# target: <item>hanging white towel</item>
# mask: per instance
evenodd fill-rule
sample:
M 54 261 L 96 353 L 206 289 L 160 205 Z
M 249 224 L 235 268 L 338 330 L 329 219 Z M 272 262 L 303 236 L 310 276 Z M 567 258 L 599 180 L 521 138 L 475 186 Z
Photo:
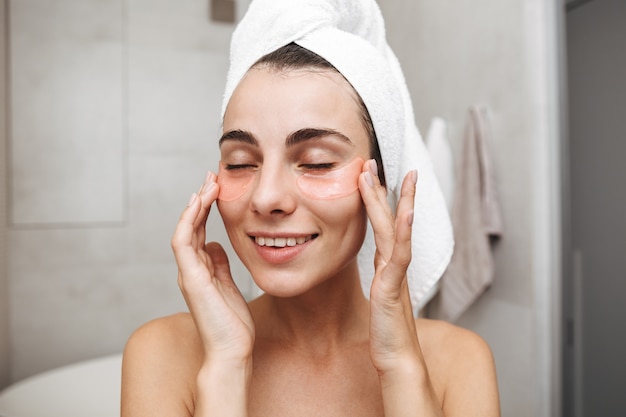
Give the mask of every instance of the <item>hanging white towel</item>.
M 434 173 L 442 192 L 448 211 L 451 213 L 454 190 L 454 161 L 452 151 L 448 139 L 448 134 L 447 123 L 443 118 L 435 117 L 431 121 L 425 141 L 433 166 Z M 427 305 L 439 291 L 441 281 L 437 281 L 424 295 L 420 303 L 421 306 Z
M 491 248 L 492 239 L 500 237 L 502 233 L 502 221 L 496 191 L 494 175 L 488 150 L 489 132 L 485 110 L 473 107 L 469 111 L 466 127 L 463 138 L 462 150 L 452 211 L 452 218 L 455 246 L 451 261 L 441 280 L 439 294 L 433 299 L 428 311 L 428 316 L 455 322 L 493 281 L 494 265 Z
M 452 153 L 448 138 L 448 133 L 446 121 L 439 117 L 434 117 L 431 122 L 426 138 L 426 145 L 432 161 L 435 174 L 443 194 L 449 212 L 451 212 L 453 199 L 455 178 L 454 177 L 454 162 Z

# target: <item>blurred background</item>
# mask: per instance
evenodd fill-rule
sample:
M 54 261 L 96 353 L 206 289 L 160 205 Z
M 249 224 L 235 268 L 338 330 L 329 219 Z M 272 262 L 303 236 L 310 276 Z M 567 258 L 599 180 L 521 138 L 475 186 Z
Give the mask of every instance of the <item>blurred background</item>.
M 176 283 L 176 268 L 168 241 L 189 195 L 200 187 L 207 169 L 217 169 L 221 99 L 227 70 L 229 38 L 248 0 L 1 0 L 0 39 L 0 123 L 0 388 L 58 366 L 121 352 L 132 331 L 147 320 L 186 309 Z M 468 107 L 479 104 L 488 110 L 491 134 L 489 143 L 504 222 L 504 235 L 494 248 L 495 282 L 457 322 L 481 334 L 493 348 L 497 365 L 503 416 L 623 416 L 626 409 L 623 393 L 626 343 L 622 324 L 626 314 L 621 298 L 626 294 L 625 187 L 626 47 L 626 0 L 561 1 L 557 0 L 379 0 L 391 45 L 402 64 L 413 99 L 416 121 L 423 135 L 435 116 L 446 120 L 451 150 L 458 161 Z M 229 248 L 237 283 L 249 299 L 259 292 Z M 215 209 L 208 223 L 211 239 L 229 244 Z

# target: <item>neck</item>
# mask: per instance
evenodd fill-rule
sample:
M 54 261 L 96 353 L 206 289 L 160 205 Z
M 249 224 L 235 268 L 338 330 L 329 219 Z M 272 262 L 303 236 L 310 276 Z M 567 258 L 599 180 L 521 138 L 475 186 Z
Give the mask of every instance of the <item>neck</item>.
M 316 351 L 321 353 L 343 344 L 359 343 L 368 339 L 369 304 L 362 292 L 356 261 L 339 276 L 334 277 L 301 295 L 295 297 L 283 298 L 265 295 L 251 304 L 257 325 L 257 337 L 269 339 L 302 349 Z

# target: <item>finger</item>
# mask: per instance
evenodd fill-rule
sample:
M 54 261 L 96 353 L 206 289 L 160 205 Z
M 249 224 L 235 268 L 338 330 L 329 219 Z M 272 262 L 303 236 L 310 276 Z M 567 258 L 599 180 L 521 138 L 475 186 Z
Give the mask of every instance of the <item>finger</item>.
M 367 192 L 368 188 L 363 186 L 367 185 L 376 192 L 367 194 L 379 202 L 384 204 L 381 207 L 384 213 L 390 217 L 393 215 L 391 208 L 387 202 L 387 189 L 381 185 L 380 179 L 378 176 L 378 171 L 377 162 L 373 159 L 372 159 L 365 162 L 363 166 L 363 170 L 359 178 L 359 187 L 363 193 L 364 189 Z
M 214 268 L 214 272 L 213 276 L 219 281 L 220 286 L 224 292 L 224 299 L 231 308 L 241 314 L 248 309 L 244 297 L 234 281 L 231 273 L 227 255 L 222 246 L 216 242 L 207 243 L 205 250 L 211 259 Z M 226 291 L 230 292 L 229 296 Z
M 201 207 L 194 222 L 195 228 L 195 248 L 203 248 L 206 240 L 206 224 L 210 211 L 212 205 L 216 200 L 219 193 L 219 186 L 217 183 L 215 174 L 209 171 L 206 176 L 205 181 L 198 194 Z
M 194 222 L 201 208 L 198 195 L 195 192 L 190 199 L 190 204 L 183 212 L 171 240 L 171 244 L 179 270 L 178 282 L 182 289 L 183 287 L 182 276 L 194 276 L 198 275 L 202 268 L 201 260 L 198 255 L 198 249 L 195 244 L 196 240 Z
M 182 213 L 176 226 L 172 239 L 172 246 L 175 251 L 180 248 L 192 245 L 193 236 L 195 228 L 194 224 L 200 210 L 199 197 L 197 193 L 193 193 L 190 198 L 188 205 Z
M 238 299 L 243 297 L 243 296 L 232 278 L 228 257 L 222 246 L 216 242 L 210 242 L 205 245 L 205 250 L 211 260 L 213 267 L 213 277 L 217 279 L 221 285 L 221 288 L 226 288 L 232 292 L 236 293 Z M 225 298 L 228 300 L 231 298 L 227 297 Z
M 359 178 L 359 187 L 374 233 L 374 237 L 377 250 L 387 262 L 392 254 L 395 233 L 393 213 L 387 201 L 386 192 L 385 188 L 381 185 L 378 177 L 373 173 L 377 172 L 376 164 L 374 160 L 368 160 L 364 166 L 364 171 Z
M 390 275 L 396 284 L 405 277 L 407 269 L 410 263 L 412 255 L 411 250 L 412 227 L 414 219 L 414 208 L 415 192 L 417 177 L 417 171 L 411 171 L 405 177 L 402 185 L 400 198 L 398 204 L 396 221 L 395 222 L 395 240 L 391 258 L 387 266 Z
M 214 274 L 216 278 L 223 282 L 232 281 L 229 262 L 227 255 L 223 248 L 219 243 L 215 242 L 210 242 L 205 245 L 205 250 L 208 255 L 211 259 L 214 266 Z
M 187 261 L 196 256 L 197 251 L 204 249 L 205 227 L 209 212 L 209 208 L 217 196 L 219 189 L 216 183 L 214 174 L 209 173 L 205 182 L 198 193 L 193 193 L 187 206 L 181 215 L 178 222 L 171 241 L 171 245 L 178 260 L 184 254 Z

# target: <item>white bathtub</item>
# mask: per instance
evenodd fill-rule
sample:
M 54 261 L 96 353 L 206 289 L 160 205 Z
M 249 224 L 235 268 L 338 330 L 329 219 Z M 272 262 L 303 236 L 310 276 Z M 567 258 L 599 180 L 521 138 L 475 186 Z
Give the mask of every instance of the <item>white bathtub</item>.
M 0 417 L 120 417 L 121 354 L 110 356 L 73 364 L 30 377 L 8 387 L 0 393 Z

